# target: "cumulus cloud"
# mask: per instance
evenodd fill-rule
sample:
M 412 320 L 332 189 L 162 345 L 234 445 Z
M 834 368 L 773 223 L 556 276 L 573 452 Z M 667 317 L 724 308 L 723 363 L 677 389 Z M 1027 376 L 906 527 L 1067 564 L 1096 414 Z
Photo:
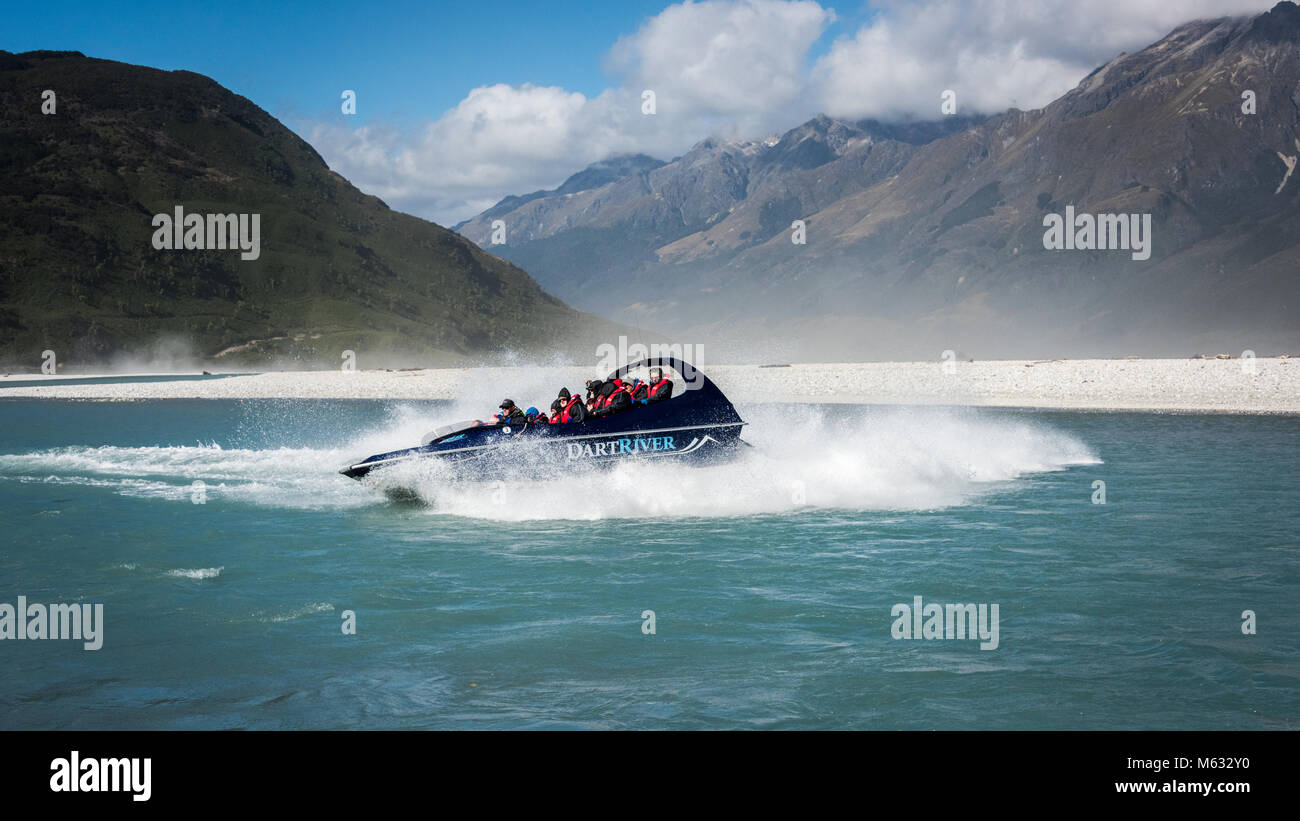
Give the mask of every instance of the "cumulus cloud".
M 938 117 L 941 91 L 954 89 L 961 112 L 988 112 L 1045 105 L 1117 53 L 1142 48 L 1189 19 L 1266 11 L 1269 0 L 1089 0 L 883 0 L 874 4 L 875 14 L 856 31 L 842 35 L 810 66 L 810 53 L 835 20 L 835 11 L 811 0 L 711 0 L 672 5 L 612 45 L 605 62 L 615 84 L 594 98 L 556 87 L 495 85 L 475 88 L 454 108 L 414 133 L 376 126 L 349 129 L 335 125 L 307 124 L 306 136 L 336 170 L 396 208 L 450 224 L 475 215 L 507 195 L 554 187 L 580 168 L 615 154 L 645 153 L 668 160 L 707 136 L 760 138 L 793 127 L 818 111 L 845 118 Z M 644 89 L 655 91 L 656 115 L 641 114 Z
M 496 85 L 474 89 L 456 106 L 412 136 L 387 128 L 370 126 L 352 129 L 317 124 L 307 137 L 332 165 L 363 188 L 399 208 L 446 219 L 472 215 L 471 209 L 493 201 L 497 191 L 521 192 L 518 186 L 542 186 L 576 162 L 597 157 L 614 146 L 602 141 L 603 131 L 590 122 L 591 101 L 581 94 L 554 87 Z
M 607 68 L 620 82 L 593 99 L 558 87 L 496 85 L 472 89 L 459 104 L 412 136 L 374 125 L 355 129 L 317 123 L 308 127 L 307 138 L 340 173 L 395 207 L 450 224 L 477 214 L 506 195 L 553 187 L 579 169 L 615 154 L 646 153 L 667 159 L 707 136 L 758 136 L 789 125 L 791 108 L 805 93 L 808 51 L 833 18 L 833 12 L 811 1 L 757 0 L 714 0 L 672 6 L 614 44 L 607 58 Z M 642 114 L 642 91 L 655 92 L 655 115 Z M 808 102 L 802 114 L 814 114 Z
M 636 34 L 619 39 L 612 49 L 606 64 L 616 73 L 626 75 L 631 86 L 655 90 L 662 113 L 681 116 L 704 115 L 763 119 L 797 99 L 804 90 L 807 53 L 834 18 L 834 12 L 812 1 L 750 0 L 743 2 L 715 1 L 671 6 L 645 24 Z
M 934 0 L 911 3 L 889 0 L 875 19 L 852 35 L 838 40 L 814 68 L 812 82 L 823 110 L 832 116 L 893 118 L 906 117 L 933 118 L 939 114 L 940 96 L 945 89 L 955 90 L 962 111 L 990 113 L 1016 106 L 1023 109 L 1042 107 L 1074 86 L 1080 79 L 1121 52 L 1143 48 L 1189 20 L 1260 12 L 1269 6 L 1260 0 L 1091 0 L 1083 4 L 1070 0 Z

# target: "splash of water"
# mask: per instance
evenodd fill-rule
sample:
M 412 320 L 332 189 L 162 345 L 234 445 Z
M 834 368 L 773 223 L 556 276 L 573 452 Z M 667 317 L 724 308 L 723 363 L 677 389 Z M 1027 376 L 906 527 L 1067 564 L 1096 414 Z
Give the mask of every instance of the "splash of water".
M 498 521 L 569 520 L 657 517 L 728 517 L 819 510 L 919 510 L 966 504 L 995 487 L 1027 475 L 1099 461 L 1084 443 L 1044 422 L 1020 420 L 968 409 L 821 408 L 813 406 L 759 406 L 748 409 L 744 439 L 753 444 L 728 463 L 697 467 L 660 460 L 629 461 L 604 470 L 560 471 L 540 463 L 532 480 L 458 481 L 453 466 L 436 460 L 387 468 L 358 483 L 336 474 L 341 465 L 356 457 L 407 447 L 432 428 L 468 414 L 472 401 L 436 412 L 408 405 L 395 407 L 384 424 L 335 448 L 105 447 L 66 447 L 0 457 L 0 478 L 109 487 L 124 495 L 193 503 L 195 482 L 203 483 L 204 501 L 299 509 L 342 509 L 378 505 L 399 489 L 427 504 L 431 513 Z
M 1040 423 L 1014 421 L 964 410 L 865 410 L 858 416 L 831 418 L 821 408 L 803 407 L 753 409 L 744 438 L 755 446 L 742 450 L 734 461 L 701 468 L 662 460 L 628 461 L 606 470 L 542 474 L 534 481 L 457 482 L 451 465 L 432 460 L 376 473 L 369 485 L 389 492 L 399 487 L 415 493 L 436 513 L 505 521 L 699 516 L 707 517 L 779 514 L 814 509 L 883 510 L 934 509 L 964 504 L 998 484 L 1031 474 L 1099 461 L 1077 438 Z

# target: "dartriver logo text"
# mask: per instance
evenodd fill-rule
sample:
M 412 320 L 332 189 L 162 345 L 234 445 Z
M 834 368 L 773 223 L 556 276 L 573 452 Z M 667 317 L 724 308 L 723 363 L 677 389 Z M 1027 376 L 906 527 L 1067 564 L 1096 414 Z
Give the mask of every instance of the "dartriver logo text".
M 670 436 L 665 437 L 635 438 L 622 438 L 617 440 L 595 443 L 568 443 L 568 458 L 571 460 L 621 454 L 633 454 L 641 452 L 652 452 L 676 450 L 675 438 Z
M 891 610 L 891 616 L 896 618 L 890 631 L 894 639 L 981 639 L 980 650 L 996 650 L 999 644 L 999 604 L 923 604 L 922 596 L 915 596 L 912 605 L 901 603 L 894 605 Z

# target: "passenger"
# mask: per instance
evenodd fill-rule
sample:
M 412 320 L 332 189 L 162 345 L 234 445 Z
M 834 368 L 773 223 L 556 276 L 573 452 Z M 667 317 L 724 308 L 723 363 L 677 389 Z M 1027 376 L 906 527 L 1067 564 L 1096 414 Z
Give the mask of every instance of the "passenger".
M 536 407 L 530 406 L 525 412 L 525 421 L 530 424 L 537 423 L 541 415 Z
M 659 368 L 655 368 L 650 371 L 646 395 L 644 400 L 645 404 L 651 404 L 672 398 L 673 382 L 665 377 L 663 370 Z
M 594 414 L 601 409 L 603 402 L 603 393 L 605 384 L 600 378 L 586 381 L 586 392 L 585 405 L 590 414 Z
M 574 422 L 579 423 L 584 422 L 587 416 L 587 411 L 580 397 L 569 394 L 568 388 L 563 388 L 560 393 L 557 402 L 562 404 L 560 419 L 562 423 Z
M 631 393 L 628 385 L 621 380 L 616 378 L 612 381 L 615 387 L 611 393 L 608 402 L 608 409 L 610 413 L 615 413 L 628 410 L 632 407 L 632 402 Z
M 628 393 L 629 398 L 630 400 L 630 391 L 631 385 L 618 376 L 609 381 L 613 384 L 615 392 L 622 390 Z
M 645 398 L 647 393 L 648 385 L 639 379 L 634 379 L 633 383 L 629 388 L 629 393 L 633 401 L 636 402 Z
M 620 379 L 616 378 L 602 384 L 600 391 L 599 406 L 593 411 L 592 416 L 603 416 L 618 413 L 629 409 L 632 404 L 631 397 L 626 386 Z
M 558 398 L 551 403 L 550 410 L 547 420 L 549 424 L 560 424 L 563 408 L 563 403 Z
M 498 421 L 494 424 L 522 424 L 526 422 L 526 418 L 524 412 L 519 409 L 511 399 L 507 398 L 499 406 L 502 412 L 495 415 Z

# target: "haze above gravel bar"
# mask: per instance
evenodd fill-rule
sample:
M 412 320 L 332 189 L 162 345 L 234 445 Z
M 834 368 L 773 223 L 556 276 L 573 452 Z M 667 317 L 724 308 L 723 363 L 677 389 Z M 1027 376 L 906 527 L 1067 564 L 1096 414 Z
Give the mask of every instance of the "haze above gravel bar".
M 1080 360 L 955 362 L 955 372 L 945 373 L 941 362 L 800 364 L 783 367 L 699 365 L 736 404 L 769 402 L 953 405 L 1075 409 L 1253 413 L 1300 413 L 1300 359 L 1258 358 L 1251 374 L 1244 360 Z M 522 405 L 547 406 L 560 386 L 578 389 L 585 379 L 607 375 L 591 367 L 436 368 L 410 371 L 283 371 L 188 381 L 115 382 L 109 384 L 5 385 L 42 381 L 42 376 L 12 373 L 0 379 L 0 396 L 111 401 L 155 399 L 330 398 L 385 399 L 455 399 L 477 394 L 510 396 Z M 555 386 L 544 390 L 526 389 L 536 385 Z M 43 377 L 64 382 L 72 376 Z

